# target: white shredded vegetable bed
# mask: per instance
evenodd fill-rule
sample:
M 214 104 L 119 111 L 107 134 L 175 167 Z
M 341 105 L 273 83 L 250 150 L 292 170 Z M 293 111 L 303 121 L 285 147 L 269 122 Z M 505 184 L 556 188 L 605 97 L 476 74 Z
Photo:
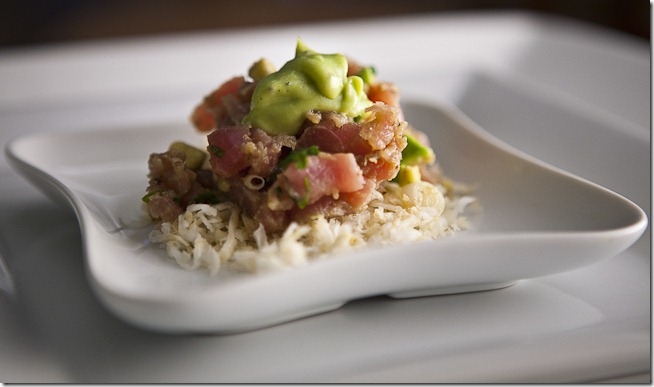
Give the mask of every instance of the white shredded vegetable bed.
M 392 183 L 385 184 L 384 194 L 380 192 L 363 212 L 329 219 L 318 217 L 305 224 L 292 223 L 280 236 L 268 237 L 263 228 L 241 212 L 237 206 L 228 202 L 213 205 L 203 204 L 190 205 L 176 221 L 162 224 L 150 233 L 150 240 L 163 246 L 170 257 L 187 270 L 206 268 L 213 275 L 224 269 L 252 272 L 258 272 L 305 265 L 312 260 L 366 246 L 380 246 L 441 238 L 468 228 L 468 222 L 464 214 L 464 209 L 477 200 L 472 196 L 446 197 L 444 187 L 424 182 L 419 182 L 402 186 Z

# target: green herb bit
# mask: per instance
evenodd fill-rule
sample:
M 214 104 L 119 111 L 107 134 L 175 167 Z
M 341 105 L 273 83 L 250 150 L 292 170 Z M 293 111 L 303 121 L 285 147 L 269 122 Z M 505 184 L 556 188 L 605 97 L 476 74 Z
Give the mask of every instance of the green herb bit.
M 163 189 L 160 189 L 156 190 L 149 192 L 140 199 L 145 203 L 149 203 L 150 200 L 153 195 L 160 193 L 164 191 Z
M 216 193 L 212 191 L 208 190 L 196 196 L 193 200 L 196 203 L 212 204 L 216 204 L 220 202 L 220 201 Z
M 305 193 L 304 198 L 300 199 L 296 199 L 297 204 L 300 209 L 304 209 L 308 204 L 310 197 L 310 185 L 309 178 L 305 176 L 304 180 L 305 186 Z
M 318 147 L 314 145 L 307 148 L 304 148 L 292 151 L 289 155 L 279 162 L 279 167 L 284 171 L 291 163 L 295 163 L 297 169 L 302 169 L 306 168 L 307 164 L 307 157 L 313 155 L 318 155 L 320 151 Z
M 225 152 L 223 149 L 218 146 L 214 145 L 208 145 L 207 147 L 207 151 L 211 154 L 219 158 L 223 157 L 223 156 Z

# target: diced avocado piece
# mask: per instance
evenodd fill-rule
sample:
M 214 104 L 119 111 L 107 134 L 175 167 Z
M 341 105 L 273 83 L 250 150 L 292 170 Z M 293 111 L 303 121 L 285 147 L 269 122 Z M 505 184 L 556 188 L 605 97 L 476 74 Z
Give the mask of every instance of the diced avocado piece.
M 435 157 L 434 153 L 432 149 L 420 143 L 415 137 L 408 133 L 407 134 L 407 144 L 406 148 L 402 152 L 402 156 L 401 165 L 419 165 L 428 164 L 434 161 Z
M 393 181 L 402 186 L 421 181 L 421 174 L 418 166 L 410 165 L 400 165 L 400 168 L 398 174 Z
M 371 85 L 371 84 L 375 83 L 376 77 L 376 71 L 374 67 L 370 66 L 362 69 L 357 75 L 363 80 L 365 84 Z
M 184 152 L 186 156 L 185 164 L 189 169 L 196 170 L 200 168 L 203 164 L 206 156 L 206 153 L 199 149 L 180 141 L 172 143 L 169 147 L 169 149 L 176 149 Z
M 273 73 L 277 71 L 277 70 L 274 64 L 268 60 L 264 58 L 262 58 L 251 66 L 248 73 L 251 78 L 255 81 L 259 81 L 266 76 Z

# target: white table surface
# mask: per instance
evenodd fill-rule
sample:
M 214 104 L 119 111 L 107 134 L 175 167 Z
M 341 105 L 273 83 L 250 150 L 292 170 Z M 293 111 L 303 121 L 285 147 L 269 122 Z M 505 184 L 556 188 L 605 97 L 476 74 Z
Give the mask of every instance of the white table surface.
M 128 325 L 108 313 L 90 292 L 85 276 L 79 227 L 73 210 L 53 203 L 0 160 L 0 380 L 4 382 L 434 382 L 537 382 L 650 381 L 650 231 L 621 255 L 575 271 L 521 282 L 503 290 L 402 300 L 381 297 L 350 302 L 340 310 L 253 332 L 222 336 L 181 336 L 152 333 Z M 297 36 L 319 51 L 341 51 L 376 66 L 382 78 L 397 82 L 406 98 L 453 103 L 493 134 L 528 153 L 609 188 L 633 200 L 650 215 L 650 59 L 648 42 L 576 22 L 520 13 L 454 14 L 239 30 L 60 45 L 0 51 L 0 146 L 15 137 L 29 132 L 177 123 L 183 126 L 194 103 L 224 79 L 242 73 L 262 55 L 280 64 L 292 55 Z

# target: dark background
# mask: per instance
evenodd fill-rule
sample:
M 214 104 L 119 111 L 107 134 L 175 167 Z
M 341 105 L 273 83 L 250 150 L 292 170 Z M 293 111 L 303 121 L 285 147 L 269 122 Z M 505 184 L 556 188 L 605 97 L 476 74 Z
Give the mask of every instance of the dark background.
M 0 0 L 0 48 L 131 36 L 140 36 L 187 31 L 203 31 L 252 26 L 260 26 L 317 21 L 327 21 L 397 15 L 473 11 L 529 11 L 571 17 L 620 31 L 650 41 L 650 3 L 646 0 L 407 0 L 273 0 L 266 1 L 246 0 L 7 0 Z

